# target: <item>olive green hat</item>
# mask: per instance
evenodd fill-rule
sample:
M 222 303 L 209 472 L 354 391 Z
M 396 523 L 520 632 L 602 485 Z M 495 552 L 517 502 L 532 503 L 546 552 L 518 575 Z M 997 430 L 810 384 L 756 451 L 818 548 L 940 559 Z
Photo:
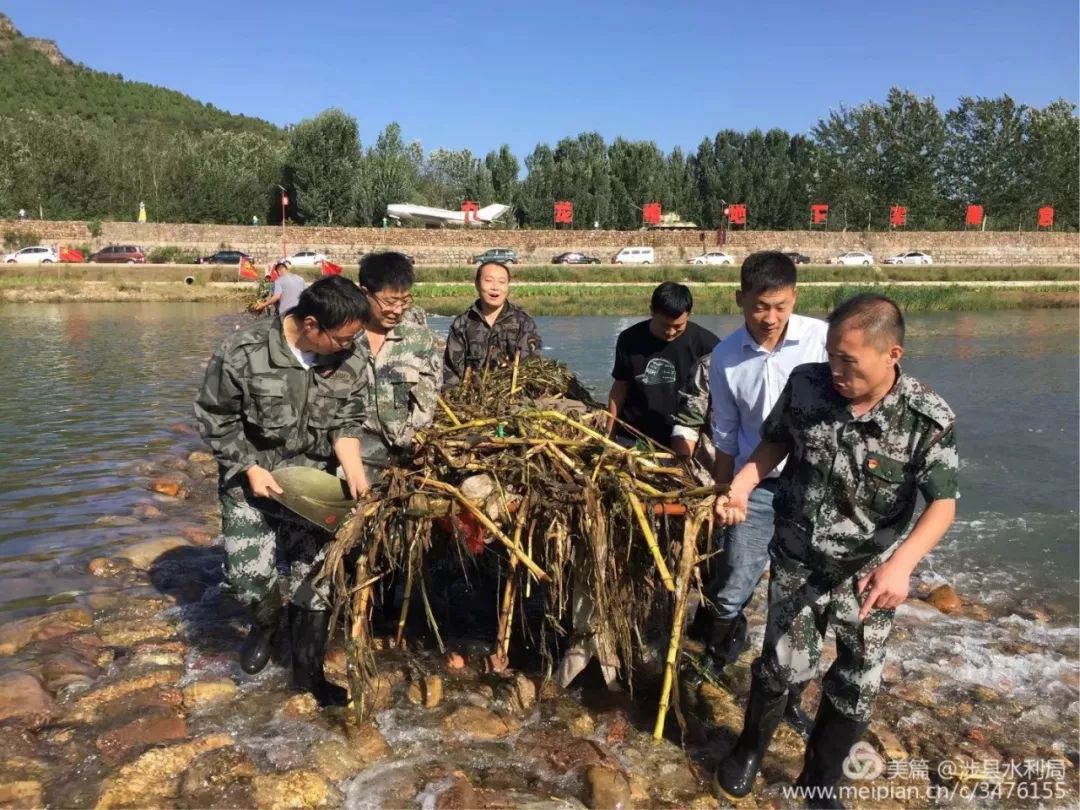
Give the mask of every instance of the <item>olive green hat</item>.
M 284 492 L 273 498 L 290 510 L 327 531 L 335 533 L 357 503 L 350 496 L 347 483 L 342 479 L 318 469 L 295 466 L 272 470 L 272 476 Z

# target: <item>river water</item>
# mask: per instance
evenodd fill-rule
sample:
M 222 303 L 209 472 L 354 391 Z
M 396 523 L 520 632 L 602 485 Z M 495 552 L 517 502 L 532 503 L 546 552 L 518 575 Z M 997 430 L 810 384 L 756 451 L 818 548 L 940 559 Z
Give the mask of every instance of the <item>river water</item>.
M 32 610 L 44 597 L 81 589 L 87 557 L 146 531 L 125 517 L 145 494 L 133 477 L 133 465 L 170 449 L 178 439 L 171 425 L 190 420 L 190 409 L 206 360 L 219 340 L 239 322 L 228 304 L 34 304 L 0 307 L 0 378 L 7 382 L 0 404 L 0 613 Z M 922 568 L 924 578 L 954 581 L 961 593 L 987 603 L 1033 603 L 1075 619 L 1078 593 L 1078 361 L 1077 316 L 1075 310 L 912 315 L 904 367 L 943 395 L 958 414 L 963 491 L 957 524 Z M 638 319 L 622 317 L 539 317 L 546 353 L 568 363 L 602 398 L 608 388 L 615 334 Z M 739 324 L 733 316 L 698 317 L 698 322 L 722 336 Z M 444 334 L 450 319 L 432 317 L 432 328 Z

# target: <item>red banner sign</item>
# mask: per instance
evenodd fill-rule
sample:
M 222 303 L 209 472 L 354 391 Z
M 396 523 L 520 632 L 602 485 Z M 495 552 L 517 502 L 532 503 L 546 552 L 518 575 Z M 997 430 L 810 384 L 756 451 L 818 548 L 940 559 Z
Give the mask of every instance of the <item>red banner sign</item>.
M 893 205 L 890 209 L 890 224 L 894 227 L 901 227 L 906 225 L 908 210 L 907 206 Z
M 573 203 L 566 201 L 559 201 L 554 204 L 554 220 L 556 224 L 573 224 Z
M 476 201 L 468 200 L 463 200 L 460 209 L 464 214 L 464 222 L 468 223 L 476 220 L 476 215 L 479 210 L 479 206 Z
M 649 225 L 660 225 L 662 214 L 661 211 L 661 204 L 658 202 L 651 202 L 645 204 L 642 208 L 643 223 Z
M 1054 223 L 1054 208 L 1051 206 L 1043 206 L 1038 209 L 1038 214 L 1037 225 L 1041 228 L 1051 228 Z
M 59 261 L 66 263 L 80 263 L 85 261 L 84 256 L 82 252 L 74 248 L 63 246 L 59 246 Z
M 733 204 L 727 207 L 726 211 L 730 224 L 735 225 L 740 225 L 745 226 L 747 218 L 747 209 L 745 204 Z
M 984 217 L 984 210 L 982 205 L 976 205 L 972 204 L 967 206 L 966 217 L 966 224 L 970 226 L 978 226 L 982 225 Z
M 822 224 L 827 222 L 829 208 L 829 204 L 817 203 L 811 205 L 812 224 Z
M 246 258 L 241 260 L 238 270 L 238 276 L 241 278 L 251 280 L 258 280 L 259 276 L 258 271 L 254 263 L 249 259 Z

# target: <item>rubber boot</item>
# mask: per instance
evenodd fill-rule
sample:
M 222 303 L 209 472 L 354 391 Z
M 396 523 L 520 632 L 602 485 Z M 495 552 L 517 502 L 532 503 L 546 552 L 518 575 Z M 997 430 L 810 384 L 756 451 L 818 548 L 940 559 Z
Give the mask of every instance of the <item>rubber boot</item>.
M 248 633 L 240 649 L 239 660 L 242 670 L 248 674 L 256 674 L 264 669 L 272 654 L 278 629 L 281 610 L 281 601 L 276 588 L 271 593 L 250 607 L 252 623 Z
M 738 800 L 749 794 L 767 748 L 781 720 L 788 701 L 787 691 L 776 694 L 768 691 L 762 681 L 755 675 L 752 680 L 750 694 L 743 729 L 732 751 L 719 763 L 714 776 L 714 788 L 731 799 Z
M 835 792 L 836 785 L 843 773 L 843 763 L 853 745 L 862 737 L 870 723 L 851 719 L 836 710 L 828 696 L 823 694 L 806 750 L 803 769 L 795 785 L 802 789 L 808 808 L 844 808 Z
M 719 682 L 726 666 L 734 662 L 749 645 L 746 618 L 740 614 L 733 618 L 725 619 L 713 617 L 705 649 L 697 663 L 697 667 L 687 665 L 683 668 L 686 685 L 692 689 L 698 688 L 704 681 Z
M 326 680 L 324 669 L 324 663 L 329 631 L 329 612 L 306 609 L 290 603 L 290 632 L 292 645 L 293 667 L 292 685 L 296 689 L 312 693 L 321 707 L 344 706 L 348 703 L 347 690 Z
M 801 703 L 802 697 L 807 681 L 789 686 L 789 699 L 784 715 L 784 721 L 805 741 L 809 740 L 813 723 L 808 715 L 803 709 Z

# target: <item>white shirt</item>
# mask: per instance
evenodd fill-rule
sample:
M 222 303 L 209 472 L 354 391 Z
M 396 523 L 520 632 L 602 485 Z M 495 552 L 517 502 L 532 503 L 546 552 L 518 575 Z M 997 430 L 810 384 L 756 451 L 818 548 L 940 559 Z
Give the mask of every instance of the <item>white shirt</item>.
M 709 374 L 713 439 L 717 450 L 735 457 L 735 472 L 741 468 L 759 443 L 761 425 L 774 406 L 792 370 L 801 364 L 827 361 L 825 346 L 827 323 L 822 320 L 791 314 L 783 338 L 771 352 L 762 348 L 752 337 L 744 324 L 721 341 L 712 351 Z M 783 467 L 782 463 L 768 475 L 777 476 Z

